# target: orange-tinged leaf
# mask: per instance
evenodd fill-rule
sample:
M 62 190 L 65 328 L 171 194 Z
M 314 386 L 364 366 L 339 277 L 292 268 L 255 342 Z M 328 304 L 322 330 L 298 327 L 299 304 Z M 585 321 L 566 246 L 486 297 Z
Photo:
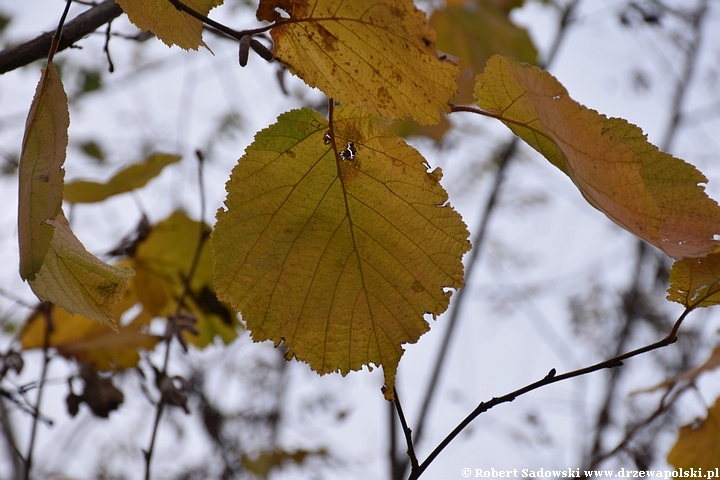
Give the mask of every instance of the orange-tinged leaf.
M 20 273 L 23 279 L 32 280 L 40 269 L 53 236 L 53 227 L 44 221 L 55 218 L 61 211 L 63 191 L 64 164 L 68 140 L 69 115 L 68 108 L 68 99 L 54 64 L 50 62 L 43 72 L 32 103 L 26 124 L 19 167 L 19 203 L 18 222 L 20 253 Z
M 127 286 L 127 279 L 134 273 L 129 269 L 119 269 L 106 264 L 87 252 L 71 230 L 62 212 L 63 182 L 64 172 L 62 168 L 66 153 L 69 118 L 67 97 L 54 65 L 50 61 L 42 75 L 27 120 L 19 169 L 19 193 L 18 224 L 20 252 L 20 273 L 41 300 L 52 302 L 73 313 L 84 315 L 116 329 L 112 310 Z
M 279 23 L 271 31 L 274 44 L 273 55 L 310 86 L 319 88 L 327 95 L 346 105 L 362 106 L 382 116 L 395 119 L 410 117 L 425 125 L 437 123 L 440 119 L 440 112 L 450 112 L 447 104 L 456 92 L 455 79 L 458 69 L 450 63 L 439 60 L 435 48 L 435 35 L 428 25 L 426 15 L 417 9 L 411 0 L 358 0 L 342 2 L 331 0 L 261 0 L 257 12 L 257 19 Z M 277 9 L 285 11 L 291 17 L 285 20 Z
M 712 472 L 717 467 L 720 456 L 720 399 L 718 399 L 713 407 L 708 410 L 708 416 L 698 425 L 686 425 L 681 428 L 678 439 L 668 455 L 667 460 L 673 467 L 686 469 L 697 468 Z
M 670 272 L 670 284 L 667 299 L 684 305 L 689 308 L 704 307 L 720 304 L 720 253 L 711 253 L 705 258 L 687 258 L 674 262 Z
M 71 203 L 83 203 L 100 202 L 111 196 L 127 192 L 144 186 L 149 181 L 159 175 L 165 167 L 180 160 L 180 156 L 161 153 L 156 153 L 147 158 L 143 163 L 133 164 L 121 170 L 105 183 L 80 180 L 66 184 L 64 190 L 64 199 Z
M 118 332 L 111 331 L 104 326 L 80 315 L 73 315 L 53 305 L 50 312 L 53 328 L 49 336 L 49 345 L 65 357 L 75 359 L 79 362 L 91 362 L 96 370 L 120 370 L 134 367 L 139 361 L 138 349 L 152 350 L 162 337 L 147 334 L 143 330 L 143 326 L 136 323 L 120 327 Z M 44 314 L 34 313 L 27 321 L 19 338 L 23 349 L 43 348 L 47 323 Z
M 485 73 L 479 76 L 475 91 L 479 106 L 492 116 L 501 120 L 515 133 L 569 176 L 579 189 L 587 201 L 621 226 L 674 258 L 703 257 L 718 246 L 713 236 L 720 233 L 720 206 L 708 197 L 702 184 L 708 181 L 694 166 L 661 151 L 649 142 L 639 128 L 622 119 L 608 118 L 573 101 L 563 86 L 550 74 L 532 66 L 496 55 L 489 60 Z
M 186 50 L 196 50 L 201 46 L 206 46 L 202 39 L 202 22 L 186 13 L 179 10 L 167 0 L 117 0 L 118 4 L 128 16 L 131 22 L 144 31 L 150 31 L 168 46 L 177 45 Z M 183 4 L 204 15 L 208 14 L 211 9 L 222 4 L 224 0 L 182 0 Z
M 216 228 L 211 237 L 218 297 L 231 303 L 242 315 L 255 341 L 272 340 L 288 349 L 288 354 L 306 362 L 319 373 L 348 372 L 372 364 L 384 367 L 387 397 L 391 397 L 396 369 L 403 351 L 402 343 L 413 343 L 430 328 L 423 314 L 439 315 L 447 308 L 450 296 L 447 287 L 456 289 L 463 285 L 462 255 L 469 249 L 468 232 L 458 213 L 447 204 L 447 194 L 440 185 L 440 169 L 429 172 L 422 156 L 394 135 L 386 121 L 360 108 L 341 107 L 334 110 L 332 124 L 311 109 L 294 110 L 280 116 L 277 123 L 258 133 L 236 166 L 227 185 L 226 210 L 218 211 Z
M 460 104 L 473 103 L 475 79 L 477 75 L 482 72 L 488 59 L 496 53 L 534 64 L 537 60 L 537 52 L 526 30 L 516 26 L 509 19 L 509 9 L 507 5 L 498 5 L 496 0 L 478 0 L 473 2 L 466 1 L 454 6 L 449 5 L 444 9 L 435 9 L 430 18 L 430 25 L 437 33 L 437 46 L 439 50 L 452 53 L 460 59 L 460 74 L 457 80 L 458 86 L 458 94 L 453 101 Z

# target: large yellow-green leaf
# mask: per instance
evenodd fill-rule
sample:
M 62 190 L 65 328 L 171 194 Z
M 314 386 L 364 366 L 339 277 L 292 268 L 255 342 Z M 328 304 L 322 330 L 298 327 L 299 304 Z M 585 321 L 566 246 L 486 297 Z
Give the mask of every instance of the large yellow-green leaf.
M 134 367 L 140 359 L 139 350 L 152 350 L 162 337 L 150 335 L 143 331 L 144 326 L 136 322 L 120 327 L 118 332 L 111 331 L 101 324 L 79 315 L 71 315 L 63 309 L 53 306 L 50 311 L 53 328 L 49 336 L 49 345 L 57 350 L 59 354 L 69 358 L 73 358 L 80 362 L 91 362 L 96 370 L 120 370 Z M 19 339 L 23 349 L 43 348 L 45 343 L 45 335 L 47 324 L 44 314 L 33 314 L 28 320 Z M 118 321 L 120 312 L 116 312 Z
M 43 71 L 27 119 L 19 169 L 19 203 L 18 220 L 20 264 L 20 273 L 23 279 L 32 280 L 40 269 L 53 236 L 53 227 L 44 222 L 60 214 L 62 205 L 64 172 L 62 168 L 65 158 L 68 141 L 67 131 L 69 126 L 68 99 L 54 65 L 51 61 Z
M 131 22 L 143 31 L 150 31 L 168 46 L 177 45 L 184 49 L 196 50 L 201 46 L 205 46 L 202 37 L 202 22 L 179 10 L 167 0 L 116 0 L 118 4 L 128 16 Z M 222 4 L 224 0 L 180 0 L 183 4 L 204 15 L 208 14 L 211 9 Z
M 172 315 L 177 311 L 178 301 L 185 285 L 200 238 L 201 228 L 209 230 L 207 226 L 191 219 L 184 212 L 176 211 L 168 218 L 152 227 L 150 233 L 137 247 L 133 257 L 125 261 L 136 270 L 137 276 L 131 280 L 128 292 L 143 307 L 140 315 L 146 323 L 155 317 L 166 317 Z M 205 237 L 198 263 L 190 284 L 190 290 L 184 301 L 186 307 L 196 319 L 195 327 L 198 331 L 198 335 L 185 334 L 184 339 L 202 349 L 219 337 L 226 344 L 236 338 L 239 322 L 235 314 L 225 305 L 219 302 L 214 292 L 212 267 L 210 250 Z
M 211 237 L 218 297 L 232 303 L 241 313 L 256 342 L 269 339 L 288 348 L 288 355 L 307 362 L 319 373 L 338 371 L 344 374 L 370 364 L 383 366 L 388 396 L 392 395 L 395 372 L 403 351 L 402 344 L 415 342 L 429 327 L 423 314 L 439 315 L 447 308 L 452 288 L 463 286 L 462 255 L 469 249 L 468 232 L 458 213 L 447 204 L 447 194 L 439 183 L 441 170 L 430 171 L 422 156 L 392 133 L 386 121 L 359 107 L 335 108 L 331 123 L 311 109 L 294 110 L 280 116 L 277 123 L 260 132 L 234 169 L 227 187 L 226 210 L 218 211 L 216 228 Z
M 20 252 L 20 273 L 41 300 L 53 302 L 72 313 L 84 315 L 116 329 L 112 310 L 125 289 L 133 270 L 111 267 L 88 253 L 72 232 L 62 211 L 63 183 L 63 165 L 66 153 L 69 118 L 67 98 L 54 65 L 50 61 L 41 78 L 27 120 L 19 169 L 18 231 Z
M 686 425 L 681 428 L 678 439 L 668 455 L 667 462 L 678 468 L 690 469 L 694 468 L 712 472 L 719 465 L 720 457 L 720 399 L 718 399 L 713 407 L 709 408 L 707 417 L 698 425 Z
M 435 48 L 435 34 L 428 25 L 426 15 L 417 9 L 411 0 L 359 0 L 339 2 L 335 0 L 261 0 L 257 13 L 257 19 L 279 23 L 271 31 L 274 44 L 273 55 L 309 85 L 315 87 L 344 104 L 362 106 L 384 117 L 401 119 L 410 116 L 422 124 L 434 124 L 440 120 L 440 112 L 449 112 L 447 103 L 456 91 L 455 80 L 458 68 L 447 62 L 439 60 Z M 290 18 L 286 20 L 278 10 L 284 11 Z
M 579 189 L 587 201 L 621 226 L 675 258 L 702 257 L 718 246 L 713 236 L 720 233 L 720 206 L 708 197 L 702 184 L 708 181 L 695 167 L 658 149 L 647 141 L 646 137 L 639 128 L 622 119 L 609 118 L 583 106 L 571 99 L 563 86 L 550 74 L 532 66 L 499 56 L 490 58 L 485 73 L 478 77 L 475 93 L 480 107 L 503 122 L 515 133 L 569 176 Z
M 680 303 L 689 308 L 704 307 L 720 304 L 720 253 L 711 253 L 705 258 L 687 258 L 675 262 L 670 272 L 670 284 L 667 299 Z
M 449 5 L 445 8 L 435 10 L 430 17 L 430 25 L 437 33 L 437 47 L 442 51 L 451 53 L 460 59 L 460 74 L 458 78 L 458 94 L 453 101 L 460 104 L 472 103 L 476 76 L 483 71 L 487 61 L 493 54 L 501 54 L 524 62 L 533 63 L 537 62 L 537 52 L 526 30 L 516 26 L 509 19 L 509 6 L 490 0 L 463 1 L 457 5 Z
M 142 163 L 131 165 L 121 170 L 105 183 L 80 180 L 66 184 L 64 190 L 64 199 L 71 203 L 83 203 L 100 202 L 111 196 L 127 192 L 144 186 L 147 182 L 160 174 L 165 167 L 180 160 L 181 156 L 157 153 L 150 156 Z

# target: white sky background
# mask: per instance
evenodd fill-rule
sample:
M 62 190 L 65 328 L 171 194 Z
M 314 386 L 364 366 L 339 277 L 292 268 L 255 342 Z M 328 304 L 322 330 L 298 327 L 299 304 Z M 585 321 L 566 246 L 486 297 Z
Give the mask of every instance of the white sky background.
M 605 359 L 597 350 L 576 338 L 569 329 L 567 299 L 595 284 L 621 290 L 631 278 L 635 239 L 588 205 L 564 174 L 525 147 L 521 158 L 512 165 L 481 259 L 471 283 L 448 363 L 418 453 L 421 461 L 478 403 L 540 379 L 553 367 L 560 373 Z M 224 182 L 256 131 L 271 125 L 280 113 L 301 106 L 300 100 L 282 95 L 275 79 L 276 66 L 252 55 L 245 70 L 237 64 L 237 45 L 206 33 L 205 40 L 213 51 L 185 52 L 153 40 L 140 45 L 115 37 L 110 45 L 116 72 L 103 78 L 105 88 L 71 102 L 70 144 L 65 179 L 106 178 L 119 167 L 142 159 L 149 149 L 183 154 L 184 159 L 138 193 L 119 197 L 95 206 L 77 206 L 72 213 L 73 228 L 89 250 L 99 254 L 109 249 L 138 222 L 140 205 L 154 222 L 180 207 L 199 218 L 195 149 L 206 149 L 222 116 L 229 110 L 240 114 L 243 128 L 218 141 L 206 164 L 205 181 L 208 206 L 204 220 L 211 222 L 224 197 Z M 576 100 L 607 115 L 622 117 L 640 126 L 657 145 L 664 133 L 679 57 L 670 40 L 649 27 L 623 28 L 618 21 L 622 0 L 584 0 L 551 70 Z M 461 468 L 578 468 L 582 442 L 588 437 L 586 411 L 590 420 L 600 399 L 599 381 L 603 372 L 540 389 L 482 415 L 442 453 L 422 478 L 460 478 Z M 382 371 L 318 377 L 303 364 L 292 362 L 281 440 L 287 448 L 328 448 L 336 458 L 310 478 L 387 478 L 387 407 L 380 392 Z M 142 475 L 143 463 L 139 448 L 147 448 L 154 409 L 133 386 L 137 383 L 131 374 L 122 384 L 127 402 L 107 420 L 92 419 L 85 406 L 73 421 L 65 414 L 66 368 L 55 360 L 42 411 L 58 423 L 51 429 L 41 425 L 36 465 L 87 478 L 101 461 L 134 479 Z M 510 137 L 503 125 L 466 114 L 454 114 L 451 120 L 463 130 L 452 134 L 442 150 L 423 140 L 412 141 L 433 167 L 441 165 L 450 199 L 472 230 L 488 193 L 490 176 L 477 173 L 499 138 Z M 712 1 L 700 65 L 685 111 L 707 108 L 695 124 L 681 129 L 671 152 L 699 167 L 710 179 L 708 191 L 720 199 L 720 172 L 717 113 L 709 107 L 719 100 L 717 38 L 720 4 Z M 25 118 L 40 72 L 37 64 L 0 76 L 0 156 L 19 152 Z M 245 338 L 230 346 L 184 356 L 174 350 L 177 374 L 193 361 L 223 364 L 215 376 L 216 400 L 229 411 L 245 396 L 231 379 L 259 356 L 273 355 Z M 199 422 L 177 411 L 165 418 L 154 461 L 155 473 L 177 471 L 176 460 L 190 466 L 211 453 Z M 412 426 L 445 326 L 441 316 L 417 344 L 408 346 L 399 368 L 398 391 Z M 0 189 L 5 206 L 0 213 L 0 286 L 29 302 L 33 295 L 17 274 L 16 176 L 1 176 Z M 16 42 L 54 28 L 65 3 L 57 0 L 0 1 L 0 11 L 14 16 L 3 41 Z M 82 41 L 83 49 L 62 51 L 55 59 L 71 61 L 63 76 L 71 99 L 77 92 L 77 66 L 106 69 L 102 34 Z M 513 18 L 529 28 L 541 52 L 546 52 L 558 20 L 552 8 L 531 3 Z M 253 10 L 221 7 L 210 16 L 238 29 L 256 26 Z M 638 368 L 643 358 L 631 360 L 638 373 L 622 386 L 624 392 L 662 381 L 659 372 Z M 689 316 L 693 325 L 705 324 L 709 346 L 715 345 L 720 316 L 709 309 Z M 104 146 L 110 166 L 98 166 L 78 150 L 77 144 L 95 138 Z M 709 374 L 700 382 L 705 403 L 711 406 L 719 392 L 717 375 Z M 10 379 L 20 385 L 37 378 L 39 356 L 27 355 L 26 371 Z M 21 319 L 27 311 L 0 295 L 0 317 Z M 287 86 L 294 95 L 322 101 L 323 97 L 287 75 Z M 28 415 L 13 413 L 21 451 L 28 444 Z M 704 412 L 696 396 L 684 402 L 688 422 Z M 647 92 L 634 89 L 632 77 L 642 71 L 651 82 Z M 113 22 L 113 31 L 133 34 L 135 29 L 123 17 Z M 349 411 L 345 422 L 332 421 L 333 408 Z M 330 403 L 330 409 L 302 407 L 306 403 L 317 405 L 320 396 Z M 291 469 L 273 478 L 299 478 L 300 472 Z M 178 444 L 174 423 L 186 429 Z M 658 339 L 636 338 L 635 348 Z M 681 308 L 667 303 L 668 310 L 679 315 Z M 0 337 L 3 353 L 11 336 Z M 656 403 L 657 396 L 632 401 Z M 527 422 L 528 415 L 539 418 L 534 426 Z M 84 9 L 74 6 L 69 19 Z

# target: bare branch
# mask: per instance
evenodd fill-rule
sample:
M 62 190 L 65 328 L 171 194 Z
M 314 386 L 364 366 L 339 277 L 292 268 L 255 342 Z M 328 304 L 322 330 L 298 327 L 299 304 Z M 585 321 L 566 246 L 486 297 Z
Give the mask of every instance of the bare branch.
M 617 356 L 596 364 L 559 375 L 557 375 L 554 368 L 542 379 L 500 397 L 495 397 L 486 402 L 482 402 L 438 445 L 417 470 L 412 471 L 409 480 L 416 480 L 451 441 L 481 414 L 500 404 L 512 402 L 518 397 L 544 386 L 605 369 L 612 369 L 623 365 L 623 361 L 632 357 L 654 350 L 668 346 L 676 341 L 679 328 L 686 317 L 692 310 L 687 308 L 680 316 L 667 336 L 659 341 Z
M 106 0 L 102 3 L 89 9 L 64 25 L 58 48 L 58 51 L 64 50 L 105 24 L 109 22 L 123 13 L 122 9 L 112 0 Z M 16 46 L 0 51 L 0 75 L 31 63 L 37 60 L 47 57 L 51 44 L 54 32 L 47 32 L 32 40 Z

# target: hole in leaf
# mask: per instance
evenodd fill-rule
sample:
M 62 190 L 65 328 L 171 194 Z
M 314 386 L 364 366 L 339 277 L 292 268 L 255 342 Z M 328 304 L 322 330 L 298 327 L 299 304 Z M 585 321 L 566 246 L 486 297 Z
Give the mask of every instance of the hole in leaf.
M 355 147 L 353 142 L 348 142 L 346 149 L 340 152 L 339 155 L 341 159 L 349 160 L 353 160 L 355 157 L 357 153 L 357 151 Z

